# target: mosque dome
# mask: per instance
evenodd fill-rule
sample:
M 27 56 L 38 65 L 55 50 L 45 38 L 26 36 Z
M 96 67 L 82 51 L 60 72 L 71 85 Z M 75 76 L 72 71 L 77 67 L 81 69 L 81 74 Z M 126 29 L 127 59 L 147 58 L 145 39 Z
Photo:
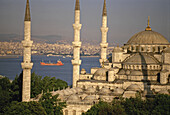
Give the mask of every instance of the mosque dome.
M 154 64 L 158 64 L 159 62 L 157 59 L 150 55 L 146 53 L 137 53 L 135 54 L 129 58 L 128 58 L 122 63 L 126 65 L 127 64 L 133 65 L 136 64 L 142 65 L 149 64 L 147 65 Z
M 144 30 L 146 31 L 142 31 L 132 36 L 127 43 L 128 44 L 152 44 L 150 45 L 157 44 L 169 44 L 168 40 L 162 35 L 160 33 L 150 30 Z
M 141 90 L 138 85 L 134 84 L 132 84 L 125 89 L 128 91 L 141 91 Z
M 69 96 L 67 100 L 69 101 L 80 102 L 81 100 L 79 96 L 75 94 L 70 96 Z
M 98 80 L 106 80 L 106 78 L 108 70 L 105 68 L 99 68 L 94 74 L 93 79 Z
M 127 43 L 128 44 L 139 44 L 143 45 L 142 44 L 146 45 L 147 44 L 151 45 L 156 44 L 170 44 L 168 41 L 164 36 L 157 32 L 153 31 L 152 30 L 150 26 L 150 19 L 148 16 L 148 23 L 146 28 L 145 31 L 140 31 L 142 32 L 137 33 L 131 37 Z

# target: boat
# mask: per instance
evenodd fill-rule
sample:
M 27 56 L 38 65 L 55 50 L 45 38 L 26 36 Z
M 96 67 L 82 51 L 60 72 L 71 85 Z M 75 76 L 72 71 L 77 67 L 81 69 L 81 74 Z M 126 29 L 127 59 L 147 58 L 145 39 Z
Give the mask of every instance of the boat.
M 53 63 L 49 62 L 50 63 L 40 62 L 40 65 L 44 65 L 53 66 L 57 65 L 55 66 L 63 66 L 64 64 L 59 60 L 58 59 L 57 63 Z

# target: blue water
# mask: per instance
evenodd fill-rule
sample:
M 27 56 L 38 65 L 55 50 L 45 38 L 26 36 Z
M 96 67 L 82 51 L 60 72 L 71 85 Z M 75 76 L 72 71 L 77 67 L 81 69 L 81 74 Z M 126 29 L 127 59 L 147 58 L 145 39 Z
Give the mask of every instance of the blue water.
M 34 71 L 37 75 L 41 75 L 43 77 L 48 76 L 52 77 L 56 77 L 57 79 L 61 79 L 65 81 L 70 85 L 71 85 L 72 81 L 72 68 L 71 59 L 73 58 L 67 58 L 69 57 L 64 58 L 60 57 L 54 57 L 38 56 L 34 56 L 36 55 L 32 56 L 32 61 L 34 64 L 32 70 L 33 73 Z M 22 59 L 21 55 L 19 58 L 0 58 L 0 75 L 6 76 L 7 77 L 12 80 L 16 77 L 15 76 L 20 74 L 22 70 L 21 65 Z M 82 64 L 81 64 L 80 68 L 85 68 L 88 73 L 90 73 L 90 68 L 95 67 L 99 67 L 99 57 L 82 57 L 81 60 L 82 60 Z M 52 63 L 56 63 L 59 58 L 64 64 L 64 66 L 41 66 L 40 63 L 43 59 L 44 62 L 48 62 L 51 61 Z

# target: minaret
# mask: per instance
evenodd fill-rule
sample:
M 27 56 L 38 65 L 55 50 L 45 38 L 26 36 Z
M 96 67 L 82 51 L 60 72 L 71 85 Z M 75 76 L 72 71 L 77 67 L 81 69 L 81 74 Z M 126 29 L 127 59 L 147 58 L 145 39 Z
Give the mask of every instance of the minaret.
M 22 101 L 24 102 L 28 102 L 30 101 L 31 85 L 31 71 L 33 64 L 31 61 L 31 48 L 33 41 L 31 41 L 31 18 L 30 13 L 29 0 L 27 0 L 25 13 L 24 28 L 24 40 L 22 42 L 24 50 L 23 51 L 23 62 L 21 64 L 23 71 L 22 89 Z
M 108 30 L 107 23 L 107 13 L 106 4 L 106 0 L 104 0 L 103 10 L 102 17 L 102 25 L 101 29 L 102 35 L 102 39 L 100 44 L 101 48 L 101 59 L 100 57 L 99 61 L 102 66 L 103 62 L 105 62 L 107 59 L 107 49 L 108 45 L 107 40 L 107 34 Z
M 80 49 L 81 45 L 80 38 L 80 30 L 82 25 L 80 23 L 80 9 L 79 0 L 76 0 L 75 11 L 75 23 L 73 24 L 74 32 L 74 41 L 72 42 L 73 46 L 73 58 L 72 62 L 73 68 L 73 85 L 72 83 L 73 88 L 76 87 L 77 81 L 79 80 L 80 68 L 81 63 L 80 56 Z

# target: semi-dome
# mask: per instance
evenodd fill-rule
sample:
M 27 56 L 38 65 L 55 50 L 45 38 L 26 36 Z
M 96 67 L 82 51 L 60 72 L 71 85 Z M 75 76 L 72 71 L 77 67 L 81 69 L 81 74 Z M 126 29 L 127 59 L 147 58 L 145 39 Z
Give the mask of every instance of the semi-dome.
M 99 68 L 94 74 L 93 79 L 98 80 L 106 80 L 106 76 L 108 71 L 106 68 Z
M 143 76 L 145 74 L 141 71 L 135 70 L 133 71 L 128 75 L 133 76 Z
M 136 64 L 143 65 L 148 64 L 146 65 L 154 64 L 158 64 L 159 62 L 157 59 L 150 55 L 146 53 L 137 53 L 135 54 L 129 58 L 128 58 L 122 63 L 126 65 L 127 64 L 133 65 Z
M 128 91 L 141 91 L 141 90 L 138 85 L 134 84 L 132 84 L 125 89 Z
M 132 36 L 127 43 L 128 44 L 152 44 L 150 45 L 157 44 L 169 44 L 168 40 L 162 35 L 160 33 L 150 30 L 144 30 L 146 31 L 142 31 Z

